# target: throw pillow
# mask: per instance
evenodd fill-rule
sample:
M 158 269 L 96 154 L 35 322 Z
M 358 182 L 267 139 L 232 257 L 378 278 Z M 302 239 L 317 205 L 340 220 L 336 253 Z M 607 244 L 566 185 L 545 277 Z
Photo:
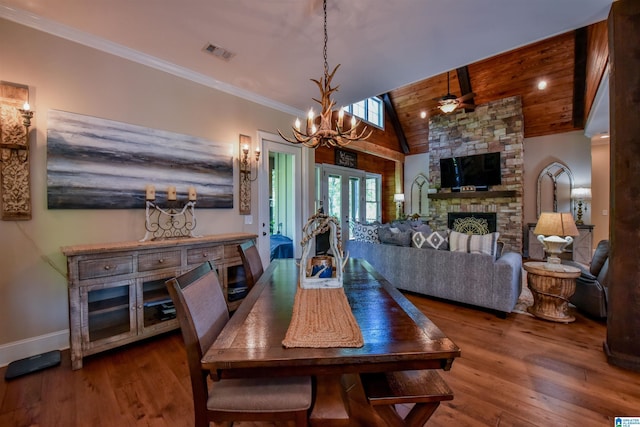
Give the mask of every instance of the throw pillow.
M 454 231 L 451 231 L 449 238 L 449 245 L 451 251 L 488 254 L 494 258 L 497 256 L 497 243 L 499 236 L 498 232 L 491 233 L 483 235 L 471 235 Z
M 444 231 L 434 231 L 427 233 L 419 231 L 413 233 L 412 240 L 414 247 L 420 248 L 442 250 L 448 250 L 448 230 Z
M 391 227 L 396 228 L 402 231 L 412 230 L 410 229 L 412 228 L 410 223 L 405 221 L 401 221 L 395 220 L 397 221 L 393 221 L 390 225 Z
M 384 244 L 389 244 L 399 246 L 411 246 L 411 234 L 412 234 L 411 230 L 394 232 L 392 228 L 384 227 L 380 227 L 378 231 L 379 235 L 380 242 Z
M 371 225 L 363 224 L 356 222 L 351 222 L 351 235 L 354 240 L 372 243 L 380 243 L 378 232 L 378 225 Z
M 415 232 L 421 232 L 425 235 L 427 236 L 431 234 L 433 232 L 432 231 L 431 227 L 427 224 L 421 224 L 417 225 L 413 225 L 411 229 Z

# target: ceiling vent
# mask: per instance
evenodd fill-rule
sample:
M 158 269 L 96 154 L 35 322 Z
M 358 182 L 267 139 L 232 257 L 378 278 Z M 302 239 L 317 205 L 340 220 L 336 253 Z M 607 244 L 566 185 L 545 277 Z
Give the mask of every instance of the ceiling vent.
M 232 52 L 224 48 L 209 43 L 204 47 L 204 51 L 209 53 L 218 58 L 228 62 L 236 55 Z

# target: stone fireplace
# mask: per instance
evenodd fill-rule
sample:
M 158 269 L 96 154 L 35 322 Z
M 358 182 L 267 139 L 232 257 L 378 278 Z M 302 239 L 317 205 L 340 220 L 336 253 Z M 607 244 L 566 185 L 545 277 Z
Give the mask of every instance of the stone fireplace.
M 430 121 L 429 126 L 430 180 L 433 186 L 440 186 L 440 158 L 463 156 L 493 152 L 501 152 L 501 185 L 493 186 L 487 191 L 452 193 L 446 188 L 435 194 L 429 194 L 429 211 L 432 228 L 440 230 L 449 228 L 449 214 L 494 214 L 496 219 L 495 227 L 505 245 L 504 249 L 522 253 L 523 243 L 523 139 L 524 141 L 521 97 L 512 97 L 477 106 L 474 112 L 461 112 L 450 115 L 435 116 Z

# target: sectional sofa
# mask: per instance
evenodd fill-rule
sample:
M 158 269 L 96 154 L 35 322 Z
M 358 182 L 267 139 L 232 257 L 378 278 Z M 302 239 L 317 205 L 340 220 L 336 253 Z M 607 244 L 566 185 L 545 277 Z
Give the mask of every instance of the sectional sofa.
M 394 286 L 400 289 L 498 311 L 499 315 L 503 316 L 512 311 L 521 292 L 522 258 L 520 254 L 513 252 L 507 252 L 498 256 L 487 254 L 408 246 L 353 240 L 349 240 L 345 247 L 351 258 L 364 258 Z

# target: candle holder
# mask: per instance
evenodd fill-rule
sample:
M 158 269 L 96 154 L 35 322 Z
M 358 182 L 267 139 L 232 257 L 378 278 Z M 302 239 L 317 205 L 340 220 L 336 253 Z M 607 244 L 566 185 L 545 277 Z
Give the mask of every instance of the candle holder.
M 192 233 L 196 226 L 195 207 L 196 201 L 188 201 L 182 208 L 178 207 L 178 202 L 167 201 L 167 207 L 163 208 L 157 205 L 155 201 L 147 200 L 146 203 L 145 236 L 139 242 L 151 240 L 161 240 L 174 238 L 195 237 L 201 237 Z

